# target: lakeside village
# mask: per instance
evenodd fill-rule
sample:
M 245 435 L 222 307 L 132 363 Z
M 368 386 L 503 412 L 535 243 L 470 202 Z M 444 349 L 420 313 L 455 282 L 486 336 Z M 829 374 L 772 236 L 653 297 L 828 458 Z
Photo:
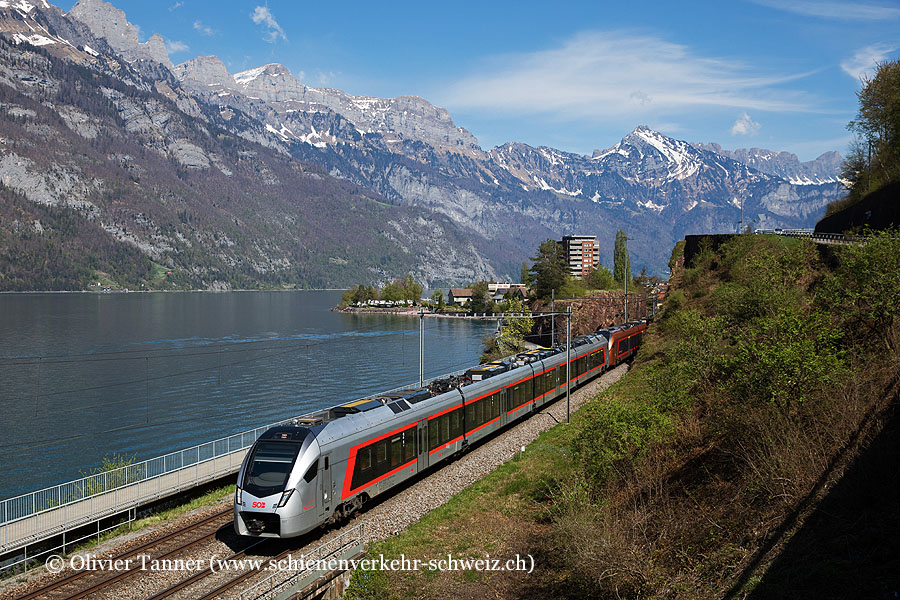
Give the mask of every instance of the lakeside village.
M 624 310 L 626 280 L 630 311 L 635 316 L 652 314 L 659 308 L 668 290 L 668 283 L 657 277 L 647 276 L 644 269 L 638 277 L 632 277 L 625 233 L 620 230 L 616 236 L 613 271 L 600 264 L 598 237 L 589 235 L 568 235 L 559 240 L 548 239 L 541 243 L 529 266 L 523 261 L 519 283 L 479 281 L 463 288 L 436 289 L 427 297 L 423 297 L 423 288 L 411 275 L 389 282 L 380 288 L 369 285 L 357 285 L 346 291 L 335 311 L 354 313 L 381 313 L 417 315 L 423 312 L 429 316 L 468 317 L 550 310 L 552 298 L 566 304 L 574 301 L 603 300 L 608 304 L 621 304 Z M 614 325 L 614 311 L 606 318 Z

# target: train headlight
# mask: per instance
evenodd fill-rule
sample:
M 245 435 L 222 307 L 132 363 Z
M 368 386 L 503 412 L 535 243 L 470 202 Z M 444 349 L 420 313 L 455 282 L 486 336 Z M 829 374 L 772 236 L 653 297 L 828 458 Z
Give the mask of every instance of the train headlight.
M 240 487 L 236 487 L 236 491 L 235 500 L 236 504 L 241 505 L 243 505 L 242 498 L 242 490 Z
M 283 492 L 282 496 L 276 508 L 281 508 L 285 506 L 289 500 L 295 489 L 292 489 L 287 491 Z

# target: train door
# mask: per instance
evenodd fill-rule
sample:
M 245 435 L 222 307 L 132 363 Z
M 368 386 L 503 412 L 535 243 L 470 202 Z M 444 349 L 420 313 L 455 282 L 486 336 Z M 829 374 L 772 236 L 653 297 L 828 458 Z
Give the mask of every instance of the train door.
M 428 439 L 428 419 L 422 419 L 417 423 L 416 438 L 417 460 L 418 470 L 416 471 L 420 472 L 424 471 L 428 466 L 428 447 L 427 443 Z
M 331 508 L 334 504 L 333 493 L 334 493 L 330 460 L 328 454 L 323 454 L 320 458 L 320 470 L 318 479 L 320 483 L 320 491 L 319 495 L 320 503 L 319 518 L 327 518 L 331 513 Z
M 500 407 L 501 427 L 505 426 L 509 421 L 510 417 L 507 413 L 508 407 L 508 403 L 507 399 L 509 395 L 507 388 L 502 388 L 496 394 Z

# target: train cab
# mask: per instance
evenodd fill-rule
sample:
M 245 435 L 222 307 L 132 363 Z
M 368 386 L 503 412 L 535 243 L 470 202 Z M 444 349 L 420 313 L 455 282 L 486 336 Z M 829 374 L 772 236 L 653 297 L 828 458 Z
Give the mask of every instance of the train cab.
M 315 432 L 322 426 L 307 427 L 298 424 L 273 427 L 262 434 L 247 453 L 239 473 L 234 503 L 234 527 L 239 535 L 261 537 L 288 537 L 302 534 L 315 528 L 321 522 L 317 506 L 321 503 L 317 482 L 320 451 Z

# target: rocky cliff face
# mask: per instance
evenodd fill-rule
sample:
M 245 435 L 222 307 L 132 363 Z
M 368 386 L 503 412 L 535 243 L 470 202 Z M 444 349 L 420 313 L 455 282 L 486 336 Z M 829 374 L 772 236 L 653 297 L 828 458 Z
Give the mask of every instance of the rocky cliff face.
M 488 244 L 470 232 L 463 233 L 450 219 L 423 209 L 390 205 L 383 197 L 289 157 L 284 147 L 269 148 L 247 140 L 258 123 L 239 111 L 224 117 L 220 108 L 191 98 L 172 77 L 149 77 L 126 61 L 112 64 L 86 53 L 94 60 L 80 63 L 6 35 L 0 37 L 0 213 L 0 289 L 23 289 L 76 285 L 95 276 L 90 269 L 115 270 L 132 285 L 224 288 L 291 285 L 328 287 L 386 280 L 409 271 L 428 286 L 499 277 L 484 251 Z M 45 253 L 68 246 L 90 248 L 92 253 L 71 253 L 67 263 Z M 67 274 L 41 273 L 22 268 L 34 261 L 67 270 Z M 140 261 L 150 261 L 170 274 L 160 279 Z M 102 40 L 86 39 L 88 47 L 110 48 Z M 28 10 L 31 26 L 45 17 Z M 6 259 L 11 247 L 27 254 Z M 6 220 L 7 207 L 20 217 Z M 119 244 L 137 253 L 116 251 Z M 50 243 L 35 243 L 35 234 Z
M 62 102 L 54 109 L 69 129 L 86 140 L 135 135 L 144 150 L 188 173 L 209 173 L 235 183 L 243 166 L 255 165 L 253 188 L 280 189 L 290 177 L 272 166 L 259 147 L 241 151 L 237 158 L 209 139 L 215 130 L 264 148 L 299 166 L 315 164 L 321 173 L 358 186 L 395 205 L 409 208 L 432 224 L 388 229 L 384 235 L 412 256 L 435 241 L 435 235 L 458 237 L 445 267 L 419 267 L 433 279 L 461 272 L 453 261 L 467 255 L 482 273 L 490 271 L 502 278 L 517 278 L 521 263 L 543 239 L 574 233 L 597 234 L 601 239 L 601 260 L 610 262 L 615 230 L 628 231 L 634 265 L 662 275 L 672 244 L 687 233 L 734 231 L 743 209 L 745 223 L 765 228 L 810 226 L 828 202 L 844 193 L 841 184 L 830 175 L 837 157 L 829 155 L 812 164 L 762 150 L 727 152 L 715 145 L 696 146 L 639 126 L 613 147 L 585 156 L 512 142 L 485 152 L 471 133 L 456 125 L 447 111 L 417 97 L 381 98 L 353 96 L 339 90 L 308 87 L 280 64 L 269 64 L 232 75 L 217 57 L 199 57 L 172 67 L 158 37 L 141 44 L 124 14 L 102 0 L 80 0 L 67 17 L 53 7 L 0 12 L 0 32 L 14 43 L 32 44 L 20 38 L 23 18 L 42 23 L 53 40 L 42 48 L 57 56 L 76 61 L 124 86 L 105 84 L 99 90 L 124 125 L 121 132 L 104 119 L 91 123 L 93 112 L 75 102 Z M 0 76 L 22 80 L 11 65 L 0 64 Z M 153 170 L 130 158 L 131 173 Z M 76 39 L 65 57 L 63 31 Z M 429 230 L 419 242 L 401 236 Z M 384 275 L 403 274 L 394 266 L 386 265 Z M 328 238 L 328 227 L 315 235 Z M 115 154 L 135 156 L 134 150 Z
M 102 0 L 79 0 L 67 15 L 84 23 L 96 37 L 103 39 L 116 51 L 128 60 L 151 59 L 172 69 L 173 65 L 168 55 L 162 36 L 154 34 L 144 43 L 139 43 L 139 34 L 137 28 L 127 21 L 125 12 Z

